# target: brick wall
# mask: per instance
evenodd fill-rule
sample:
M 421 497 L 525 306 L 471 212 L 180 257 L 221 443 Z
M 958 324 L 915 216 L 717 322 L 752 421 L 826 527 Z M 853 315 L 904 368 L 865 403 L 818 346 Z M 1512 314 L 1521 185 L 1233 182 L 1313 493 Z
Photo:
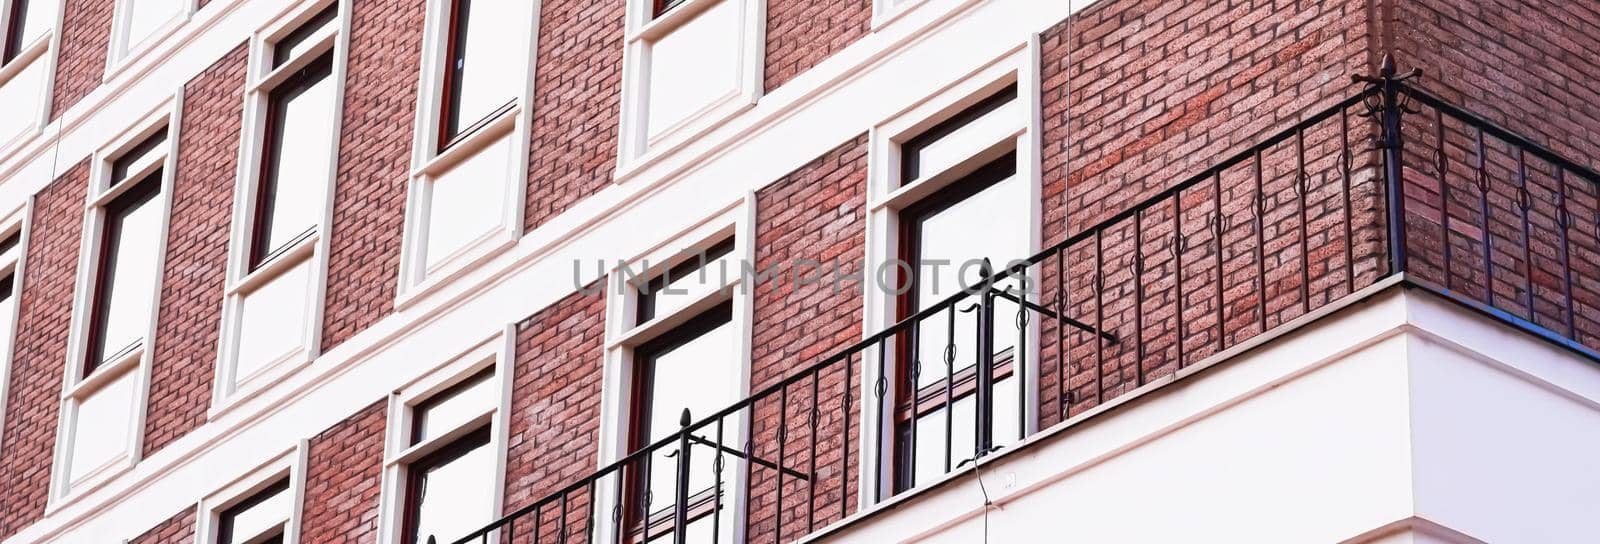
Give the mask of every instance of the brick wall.
M 767 0 L 767 10 L 764 79 L 766 92 L 772 91 L 870 32 L 873 0 Z
M 206 421 L 213 381 L 229 240 L 229 228 L 242 116 L 247 50 L 243 43 L 185 85 L 172 199 L 168 241 L 149 386 L 149 408 L 144 433 L 144 455 L 149 456 Z
M 108 51 L 114 6 L 114 0 L 65 0 L 62 20 L 60 43 L 51 103 L 50 118 L 54 120 L 101 84 L 106 67 L 106 56 Z
M 751 345 L 751 391 L 761 390 L 861 339 L 862 293 L 859 284 L 846 284 L 836 291 L 831 280 L 798 285 L 791 264 L 796 259 L 809 259 L 824 263 L 838 262 L 841 274 L 859 274 L 864 260 L 865 199 L 867 168 L 867 136 L 861 134 L 756 192 L 756 268 L 776 271 L 780 277 L 755 285 Z M 842 364 L 837 369 L 817 377 L 820 402 L 811 401 L 810 380 L 789 387 L 788 396 L 770 396 L 754 405 L 752 433 L 756 455 L 771 460 L 779 459 L 779 443 L 783 443 L 785 466 L 810 468 L 812 432 L 817 436 L 816 526 L 841 517 L 838 500 L 841 472 L 854 487 L 856 470 L 843 471 L 840 462 L 856 455 L 843 455 L 843 390 L 858 392 L 858 387 L 846 388 Z M 784 478 L 782 539 L 778 530 L 777 478 L 772 470 L 758 469 L 753 471 L 748 523 L 752 542 L 792 540 L 805 532 L 805 516 L 813 514 L 805 484 L 793 478 Z M 819 408 L 818 422 L 809 421 L 812 406 Z M 851 413 L 856 414 L 861 401 L 856 393 Z M 859 448 L 859 429 L 850 449 Z M 832 274 L 833 264 L 823 266 Z
M 189 544 L 195 542 L 194 533 L 196 522 L 196 508 L 191 506 L 143 533 L 127 541 L 128 544 Z
M 89 168 L 86 160 L 70 168 L 34 197 L 16 336 L 5 410 L 4 431 L 0 444 L 5 453 L 0 459 L 0 537 L 2 540 L 42 517 L 48 492 L 56 432 L 63 366 L 67 360 L 67 344 Z
M 370 544 L 378 541 L 377 522 L 379 508 L 385 433 L 385 402 L 378 401 L 312 438 L 309 446 L 301 525 L 300 542 L 328 544 Z
M 351 10 L 349 50 L 329 252 L 322 349 L 328 351 L 393 311 L 402 241 L 425 4 L 422 0 L 385 0 L 355 3 Z
M 550 0 L 540 4 L 539 33 L 533 103 L 525 225 L 527 231 L 536 228 L 585 197 L 611 184 L 618 146 L 617 124 L 620 111 L 624 3 L 583 0 Z
M 1043 181 L 1044 238 L 1049 245 L 1086 229 L 1358 91 L 1349 76 L 1370 71 L 1372 28 L 1364 2 L 1255 3 L 1120 0 L 1098 2 L 1042 34 Z M 1103 232 L 1100 241 L 1087 240 L 1064 253 L 1067 304 L 1075 318 L 1100 325 L 1123 341 L 1100 350 L 1093 335 L 1071 332 L 1064 336 L 1073 409 L 1086 408 L 1306 312 L 1352 289 L 1348 268 L 1335 264 L 1359 259 L 1356 275 L 1375 277 L 1377 244 L 1366 230 L 1345 239 L 1334 230 L 1346 208 L 1337 180 L 1341 128 L 1335 122 L 1307 132 L 1305 247 L 1302 242 L 1295 139 L 1262 152 L 1262 190 L 1254 188 L 1254 160 L 1227 171 L 1219 178 L 1222 194 L 1206 187 L 1183 194 L 1183 215 L 1174 217 L 1174 204 L 1163 204 Z M 1045 424 L 1059 417 L 1058 345 L 1047 340 L 1040 369 Z M 1371 218 L 1375 212 L 1370 153 L 1354 156 L 1352 216 Z M 1191 245 L 1183 253 L 1183 298 L 1175 291 L 1174 224 L 1180 224 Z M 1046 263 L 1044 297 L 1054 299 L 1055 263 Z M 1259 193 L 1266 204 L 1258 228 L 1254 203 Z M 1221 216 L 1221 244 L 1206 226 Z M 1367 134 L 1353 128 L 1347 136 L 1360 146 Z M 1044 323 L 1044 339 L 1055 337 L 1054 323 Z M 1216 290 L 1226 293 L 1219 309 Z M 1225 335 L 1214 331 L 1220 318 Z
M 604 296 L 598 292 L 587 295 L 580 292 L 569 296 L 519 323 L 515 347 L 512 402 L 509 417 L 505 487 L 505 510 L 509 512 L 528 505 L 596 470 L 598 451 L 604 352 Z M 539 525 L 548 529 L 540 538 L 557 541 L 556 527 L 563 527 L 575 541 L 582 536 L 582 516 L 592 499 L 585 490 L 567 497 L 570 518 L 563 524 L 554 523 L 561 511 L 557 507 L 541 513 Z M 519 525 L 532 528 L 533 524 L 519 521 Z

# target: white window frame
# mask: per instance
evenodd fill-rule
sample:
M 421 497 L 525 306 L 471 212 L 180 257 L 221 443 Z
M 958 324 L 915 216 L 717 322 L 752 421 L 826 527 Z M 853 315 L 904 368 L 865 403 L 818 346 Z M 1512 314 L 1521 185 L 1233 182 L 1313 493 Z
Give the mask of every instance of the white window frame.
M 753 192 L 713 213 L 709 217 L 609 269 L 603 287 L 606 298 L 606 335 L 598 466 L 605 467 L 630 454 L 628 434 L 633 427 L 631 420 L 635 349 L 719 304 L 731 301 L 735 338 L 734 355 L 743 362 L 734 399 L 747 398 L 750 387 L 750 360 L 754 286 L 740 263 L 754 263 L 755 196 Z M 721 287 L 643 323 L 636 323 L 639 287 L 681 262 L 682 257 L 713 246 L 732 237 L 735 245 L 729 255 L 734 263 L 724 279 L 718 271 L 708 271 L 722 281 Z M 733 459 L 732 500 L 727 509 L 733 513 L 734 542 L 744 542 L 745 473 L 742 459 Z M 606 513 L 618 502 L 613 485 L 598 485 L 596 501 Z M 609 542 L 616 528 L 614 522 L 598 523 L 598 542 Z M 743 443 L 752 429 L 748 414 L 743 415 L 742 436 L 727 438 L 730 443 Z
M 0 218 L 0 240 L 14 232 L 18 234 L 18 245 L 11 256 L 0 256 L 0 278 L 10 273 L 12 277 L 13 297 L 13 310 L 10 321 L 10 327 L 0 328 L 0 333 L 10 339 L 9 348 L 0 352 L 0 429 L 4 429 L 7 396 L 11 369 L 16 346 L 17 323 L 21 315 L 21 298 L 23 291 L 23 274 L 25 270 L 27 247 L 30 234 L 30 220 L 32 216 L 32 198 L 28 203 Z M 4 455 L 5 449 L 3 433 L 0 433 L 0 455 Z
M 395 544 L 403 541 L 403 524 L 410 464 L 440 449 L 485 424 L 489 427 L 490 440 L 488 445 L 495 457 L 495 462 L 491 520 L 500 517 L 504 504 L 507 443 L 514 369 L 515 324 L 509 324 L 474 346 L 436 366 L 397 389 L 387 398 L 387 416 L 379 517 L 378 544 Z M 418 444 L 411 445 L 411 433 L 415 407 L 451 387 L 476 376 L 487 369 L 493 369 L 491 379 L 499 397 L 492 408 L 449 430 L 430 437 Z M 490 541 L 498 541 L 498 535 L 490 535 Z
M 462 135 L 448 148 L 441 151 L 439 138 L 450 32 L 452 0 L 428 0 L 410 176 L 408 180 L 405 222 L 396 307 L 404 308 L 487 259 L 514 246 L 522 234 L 528 172 L 528 154 L 531 122 L 540 9 L 539 1 L 531 2 L 527 33 L 520 49 L 524 52 L 523 86 L 510 107 L 499 112 L 473 131 Z M 512 149 L 505 168 L 504 196 L 499 225 L 429 266 L 427 244 L 433 182 L 503 139 L 508 139 Z
M 149 362 L 153 352 L 162 281 L 164 275 L 173 185 L 177 162 L 182 94 L 181 86 L 178 91 L 130 129 L 114 137 L 110 143 L 96 151 L 90 161 L 91 170 L 84 215 L 67 358 L 64 370 L 50 498 L 47 514 L 71 503 L 133 467 L 142 457 L 143 432 L 148 408 Z M 165 143 L 150 152 L 151 156 L 160 156 L 147 169 L 161 168 L 160 193 L 153 202 L 160 207 L 162 218 L 157 240 L 156 275 L 146 335 L 140 345 L 118 360 L 101 363 L 87 379 L 82 374 L 89 347 L 89 327 L 94 308 L 94 287 L 98 280 L 101 236 L 106 216 L 105 206 L 142 180 L 145 173 L 132 173 L 114 186 L 109 186 L 112 162 L 163 128 L 167 130 Z M 77 424 L 75 411 L 84 399 L 106 385 L 130 373 L 135 381 L 129 442 L 124 457 L 93 470 L 77 482 L 71 481 L 72 438 Z
M 209 418 L 216 418 L 313 361 L 320 353 L 328 259 L 335 179 L 337 173 L 341 123 L 335 122 L 323 215 L 314 232 L 255 270 L 251 270 L 251 253 L 262 164 L 265 150 L 270 92 L 304 66 L 331 51 L 333 67 L 329 77 L 335 93 L 334 119 L 342 119 L 348 44 L 349 1 L 321 0 L 302 4 L 257 30 L 251 37 L 249 49 L 249 82 L 246 89 L 243 127 L 231 223 L 227 280 L 223 305 L 216 375 Z M 307 291 L 309 313 L 300 348 L 285 354 L 242 380 L 235 374 L 246 297 L 290 270 L 308 262 L 313 286 Z M 320 30 L 305 39 L 309 48 L 274 70 L 273 46 L 330 6 L 336 6 L 336 17 Z
M 128 43 L 128 28 L 131 18 L 132 4 L 140 0 L 115 0 L 111 35 L 108 44 L 106 68 L 103 80 L 108 81 L 156 46 L 169 40 L 192 17 L 198 6 L 198 0 L 181 0 L 181 8 L 155 29 L 148 36 L 138 43 Z
M 7 85 L 20 73 L 33 67 L 34 63 L 43 62 L 43 77 L 40 88 L 36 90 L 40 106 L 33 116 L 32 128 L 24 130 L 10 140 L 0 140 L 0 151 L 8 150 L 21 142 L 37 137 L 48 123 L 54 85 L 56 56 L 52 53 L 59 50 L 60 27 L 63 19 L 64 0 L 33 0 L 34 1 L 55 1 L 55 15 L 50 28 L 45 35 L 31 43 L 23 44 L 16 58 L 0 67 L 0 87 Z M 9 38 L 11 6 L 16 0 L 0 0 L 0 45 Z
M 626 0 L 625 36 L 622 108 L 618 129 L 620 139 L 616 178 L 620 180 L 682 147 L 756 104 L 764 92 L 764 78 L 766 15 L 766 0 L 687 0 L 655 18 L 653 0 Z M 671 33 L 720 2 L 737 2 L 740 10 L 740 58 L 736 89 L 685 118 L 652 139 L 648 132 L 650 44 Z
M 1029 181 L 1028 201 L 1017 203 L 1030 214 L 1029 254 L 1039 252 L 1042 242 L 1041 166 L 1039 156 L 1041 127 L 1038 36 L 1034 36 L 998 58 L 977 67 L 933 95 L 874 125 L 869 131 L 867 246 L 869 270 L 899 257 L 899 210 L 957 181 L 968 172 L 1014 150 L 1017 154 L 1017 174 Z M 989 147 L 941 171 L 927 173 L 902 188 L 900 144 L 1013 83 L 1018 86 L 1016 100 L 1024 114 L 1013 131 L 997 136 Z M 877 502 L 869 489 L 887 490 L 892 482 L 892 459 L 884 459 L 883 443 L 892 438 L 893 416 L 875 408 L 862 410 L 860 425 L 863 436 L 860 461 L 862 489 L 859 506 L 866 509 Z M 867 289 L 864 303 L 865 335 L 875 334 L 898 322 L 896 295 L 883 289 Z M 1037 431 L 1037 371 L 1026 373 L 1018 386 L 1023 388 L 1025 437 Z M 860 388 L 862 398 L 873 398 L 871 387 L 879 379 L 875 354 L 866 354 Z M 1028 361 L 1038 361 L 1038 318 L 1028 322 Z M 917 485 L 916 489 L 926 488 L 955 475 L 951 473 Z M 894 398 L 896 379 L 887 379 L 887 398 Z M 1030 296 L 1039 297 L 1036 281 Z M 1039 266 L 1028 272 L 1038 278 Z
M 300 527 L 302 516 L 309 444 L 308 440 L 299 440 L 295 446 L 250 470 L 244 475 L 218 487 L 199 501 L 196 507 L 196 526 L 194 534 L 196 544 L 214 544 L 218 541 L 221 517 L 227 510 L 253 497 L 258 493 L 276 483 L 288 479 L 289 486 L 284 492 L 290 494 L 290 511 L 283 533 L 283 544 L 298 544 L 300 540 Z

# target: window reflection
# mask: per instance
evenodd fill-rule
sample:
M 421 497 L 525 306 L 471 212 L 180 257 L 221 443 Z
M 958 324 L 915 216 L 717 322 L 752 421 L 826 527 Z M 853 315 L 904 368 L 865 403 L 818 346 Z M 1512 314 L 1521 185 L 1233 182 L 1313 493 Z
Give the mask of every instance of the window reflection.
M 289 490 L 289 479 L 283 479 L 265 488 L 248 498 L 222 512 L 218 520 L 217 544 L 282 544 L 283 533 L 289 520 L 292 507 L 292 496 Z

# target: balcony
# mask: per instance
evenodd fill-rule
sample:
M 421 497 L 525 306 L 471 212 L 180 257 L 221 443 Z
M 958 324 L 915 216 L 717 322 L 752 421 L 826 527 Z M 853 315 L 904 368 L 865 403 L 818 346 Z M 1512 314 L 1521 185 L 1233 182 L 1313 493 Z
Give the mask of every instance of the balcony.
M 682 415 L 678 431 L 452 542 L 786 542 L 807 539 L 895 508 L 992 458 L 1041 447 L 1038 437 L 1116 414 L 1130 398 L 1187 381 L 1294 329 L 1392 289 L 1422 292 L 1540 339 L 1581 358 L 1598 362 L 1600 293 L 1585 287 L 1596 273 L 1586 264 L 1600 240 L 1600 174 L 1437 97 L 1387 63 L 1379 77 L 1361 78 L 1354 94 L 1022 262 L 984 272 L 985 279 L 718 411 Z

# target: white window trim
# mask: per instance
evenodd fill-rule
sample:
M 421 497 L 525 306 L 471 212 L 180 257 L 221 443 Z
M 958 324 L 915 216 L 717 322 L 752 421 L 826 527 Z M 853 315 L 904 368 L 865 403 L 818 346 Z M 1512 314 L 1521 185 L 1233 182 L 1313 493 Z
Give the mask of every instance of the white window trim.
M 181 7 L 177 12 L 151 32 L 149 36 L 139 43 L 127 43 L 128 38 L 127 34 L 131 13 L 131 3 L 138 0 L 116 0 L 114 8 L 112 30 L 108 45 L 105 71 L 102 81 L 109 81 L 161 44 L 170 41 L 180 28 L 184 26 L 196 11 L 198 0 L 183 0 Z
M 17 325 L 21 315 L 21 298 L 23 291 L 23 275 L 26 263 L 27 245 L 31 230 L 29 226 L 33 207 L 33 201 L 31 197 L 25 205 L 0 218 L 0 240 L 14 232 L 18 233 L 18 244 L 13 257 L 0 259 L 0 278 L 9 273 L 12 277 L 13 293 L 13 309 L 9 328 L 0 328 L 0 333 L 10 340 L 8 349 L 0 352 L 0 429 L 4 429 L 7 396 L 10 373 L 15 354 Z M 0 432 L 0 455 L 5 451 L 4 436 Z
M 50 497 L 46 510 L 47 515 L 75 502 L 133 467 L 142 458 L 143 432 L 148 409 L 149 359 L 153 353 L 170 220 L 171 201 L 179 139 L 182 91 L 182 87 L 155 110 L 93 154 L 85 208 L 67 358 L 64 370 Z M 162 210 L 156 261 L 156 281 L 153 286 L 148 327 L 143 343 L 117 361 L 102 363 L 90 377 L 82 377 L 82 371 L 88 351 L 89 321 L 92 314 L 94 284 L 97 280 L 102 227 L 105 220 L 104 206 L 139 181 L 142 174 L 131 174 L 121 183 L 108 187 L 112 162 L 162 128 L 167 129 L 166 142 L 150 153 L 162 157 L 148 166 L 147 170 L 162 169 L 160 193 L 156 201 Z M 93 470 L 74 485 L 71 479 L 72 436 L 76 423 L 75 411 L 83 399 L 103 386 L 130 373 L 135 379 L 129 444 L 124 457 Z
M 927 4 L 931 0 L 902 0 L 897 4 L 895 0 L 873 0 L 873 8 L 870 28 L 875 31 L 898 20 L 917 7 Z
M 469 271 L 476 265 L 515 246 L 522 233 L 528 171 L 528 152 L 537 56 L 536 51 L 540 17 L 540 1 L 532 0 L 524 42 L 523 87 L 509 108 L 496 114 L 471 133 L 463 135 L 448 149 L 440 151 L 439 133 L 450 28 L 452 0 L 428 0 L 413 141 L 396 307 L 405 308 Z M 466 244 L 432 266 L 428 265 L 427 248 L 432 182 L 502 138 L 509 138 L 512 149 L 506 168 L 504 203 L 499 225 Z
M 615 179 L 622 180 L 688 144 L 742 112 L 754 107 L 764 92 L 764 73 L 766 18 L 766 0 L 687 0 L 655 19 L 652 0 L 627 0 L 622 84 L 623 94 L 618 130 L 620 140 Z M 719 2 L 738 2 L 740 7 L 741 47 L 737 89 L 707 105 L 653 138 L 648 135 L 648 90 L 643 83 L 648 81 L 650 43 L 674 31 Z
M 495 456 L 494 477 L 491 519 L 498 519 L 504 507 L 504 497 L 508 431 L 514 375 L 515 324 L 510 324 L 474 346 L 425 372 L 388 396 L 385 432 L 385 448 L 378 520 L 378 544 L 396 544 L 403 541 L 403 524 L 409 464 L 445 446 L 487 421 L 490 432 L 489 447 Z M 493 408 L 454 428 L 415 445 L 410 444 L 414 406 L 455 385 L 475 376 L 486 369 L 493 369 L 492 375 L 499 397 Z M 488 537 L 498 542 L 498 535 Z
M 754 285 L 745 276 L 742 263 L 754 263 L 755 196 L 753 192 L 715 212 L 702 221 L 671 236 L 666 240 L 624 261 L 627 265 L 611 267 L 602 286 L 606 300 L 606 347 L 604 361 L 598 467 L 604 467 L 630 454 L 626 434 L 632 426 L 630 422 L 634 349 L 704 311 L 724 302 L 732 302 L 732 324 L 735 331 L 734 355 L 743 362 L 734 399 L 747 398 L 750 387 L 750 360 Z M 735 246 L 730 255 L 736 263 L 724 279 L 722 286 L 679 308 L 636 326 L 638 287 L 682 261 L 673 260 L 724 241 L 732 236 Z M 733 513 L 734 542 L 744 542 L 744 504 L 746 500 L 743 461 L 735 458 L 729 471 L 734 474 L 731 506 L 726 507 Z M 596 486 L 598 511 L 609 511 L 618 501 L 612 484 Z M 616 528 L 610 521 L 598 524 L 598 542 L 609 542 Z M 727 438 L 731 442 L 741 443 L 748 438 L 752 423 L 746 413 L 741 424 L 744 436 Z
M 212 399 L 207 419 L 216 419 L 248 399 L 295 373 L 320 355 L 329 239 L 325 234 L 331 230 L 335 179 L 337 174 L 341 124 L 335 121 L 323 216 L 312 234 L 253 272 L 250 268 L 250 252 L 265 139 L 269 94 L 289 75 L 332 50 L 331 82 L 335 92 L 334 119 L 342 119 L 348 44 L 349 1 L 324 0 L 309 2 L 273 20 L 252 35 L 249 48 L 249 82 L 246 89 L 243 127 L 233 204 L 228 263 L 228 278 L 222 310 L 221 331 Z M 280 277 L 284 272 L 310 260 L 313 286 L 307 293 L 307 325 L 300 348 L 285 354 L 241 381 L 235 374 L 245 298 L 260 287 Z M 337 15 L 326 27 L 306 40 L 313 46 L 277 69 L 271 68 L 274 45 L 331 5 L 336 5 Z
M 1029 253 L 1037 253 L 1042 243 L 1041 168 L 1039 158 L 1041 122 L 1039 99 L 1039 44 L 1037 34 L 1030 41 L 983 65 L 977 67 L 937 93 L 874 125 L 869 131 L 868 215 L 867 250 L 869 270 L 898 257 L 899 210 L 962 177 L 954 174 L 977 167 L 1013 150 L 1017 153 L 1017 174 L 1029 180 L 1028 202 L 1017 205 L 1030 213 Z M 979 153 L 940 172 L 930 173 L 904 187 L 899 187 L 901 159 L 900 143 L 1015 82 L 1026 117 L 1018 128 Z M 885 460 L 883 472 L 873 472 L 884 453 L 881 448 L 893 428 L 890 416 L 871 409 L 862 411 L 860 425 L 863 436 L 859 462 L 863 493 L 858 494 L 863 511 L 876 504 L 875 495 L 864 490 L 888 488 L 891 465 Z M 895 295 L 882 289 L 866 289 L 864 303 L 865 335 L 876 334 L 897 322 Z M 1026 436 L 1037 430 L 1037 371 L 1032 371 L 1020 382 L 1025 400 Z M 866 354 L 862 365 L 861 398 L 872 398 L 871 386 L 879 380 L 875 354 Z M 1038 361 L 1038 318 L 1029 321 L 1029 361 Z M 923 489 L 956 474 L 952 472 L 916 486 Z M 895 379 L 888 379 L 886 396 L 893 399 Z M 879 423 L 872 418 L 883 417 L 883 435 L 875 435 Z M 1039 266 L 1028 272 L 1037 278 Z
M 196 507 L 196 525 L 194 534 L 196 544 L 213 544 L 218 541 L 221 516 L 225 511 L 246 500 L 268 487 L 287 478 L 290 486 L 283 492 L 291 494 L 289 517 L 283 532 L 283 544 L 299 544 L 309 445 L 308 440 L 299 440 L 294 447 L 251 469 L 244 475 L 219 487 L 199 501 Z
M 42 36 L 31 43 L 23 44 L 16 58 L 0 67 L 0 87 L 8 84 L 16 75 L 29 68 L 36 62 L 44 62 L 44 77 L 37 92 L 40 106 L 34 116 L 32 127 L 24 130 L 9 140 L 0 141 L 0 152 L 9 151 L 23 142 L 31 140 L 41 134 L 48 123 L 54 85 L 56 56 L 52 53 L 59 50 L 59 29 L 63 21 L 64 3 L 58 0 L 33 0 L 38 1 L 57 1 L 55 16 L 50 29 Z M 11 1 L 0 0 L 0 44 L 4 43 L 5 35 L 10 29 Z

